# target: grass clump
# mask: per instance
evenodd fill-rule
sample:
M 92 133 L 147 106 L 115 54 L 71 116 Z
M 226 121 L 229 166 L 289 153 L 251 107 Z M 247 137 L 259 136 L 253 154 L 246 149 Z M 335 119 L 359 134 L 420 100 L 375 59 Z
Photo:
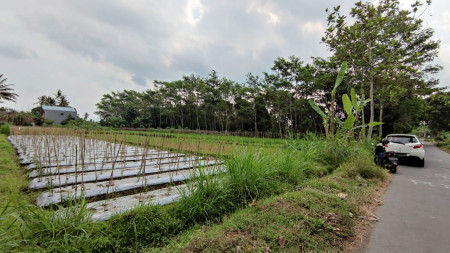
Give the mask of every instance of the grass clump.
M 354 158 L 342 164 L 338 169 L 341 174 L 346 177 L 353 178 L 360 176 L 366 179 L 373 179 L 371 178 L 384 179 L 386 176 L 386 170 L 374 164 L 372 160 L 372 156 L 368 155 L 361 155 Z
M 259 198 L 280 192 L 281 190 L 280 182 L 277 182 L 277 173 L 278 171 L 273 162 L 273 160 L 270 156 L 266 156 L 259 152 L 255 153 L 244 150 L 245 151 L 236 154 L 226 159 L 225 163 L 226 169 L 227 167 L 225 182 L 225 186 L 233 196 L 233 198 L 236 202 L 245 204 Z
M 113 217 L 105 223 L 100 235 L 90 241 L 91 247 L 89 252 L 140 252 L 145 248 L 165 245 L 169 242 L 170 238 L 179 233 L 182 228 L 182 223 L 167 207 L 143 205 L 124 214 Z
M 90 221 L 90 216 L 87 210 L 87 202 L 83 199 L 77 202 L 70 201 L 70 206 L 56 210 L 52 209 L 48 210 L 31 205 L 27 205 L 25 209 L 21 213 L 20 217 L 21 225 L 21 233 L 26 243 L 30 246 L 37 247 L 40 251 L 59 252 L 74 252 L 84 248 L 83 247 L 92 235 L 92 224 Z
M 176 205 L 177 214 L 184 223 L 186 227 L 195 223 L 217 220 L 217 219 L 225 214 L 229 213 L 236 209 L 236 205 L 229 190 L 224 187 L 223 182 L 224 175 L 214 175 L 214 173 L 208 174 L 200 165 L 199 167 L 198 176 L 192 179 L 188 184 L 187 190 L 181 192 L 182 198 Z
M 8 136 L 9 134 L 10 136 L 10 128 L 9 124 L 2 124 L 0 127 L 0 134 L 3 134 Z

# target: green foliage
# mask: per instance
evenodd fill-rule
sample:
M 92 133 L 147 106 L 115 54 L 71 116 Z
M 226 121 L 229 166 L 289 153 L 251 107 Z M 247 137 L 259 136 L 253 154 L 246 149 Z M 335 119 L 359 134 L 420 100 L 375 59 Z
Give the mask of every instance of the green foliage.
M 111 130 L 110 128 L 101 126 L 97 123 L 92 121 L 88 121 L 79 118 L 79 119 L 69 121 L 65 126 L 66 127 L 72 128 L 76 128 L 90 130 Z
M 42 126 L 44 123 L 44 118 L 42 117 L 43 113 L 42 107 L 40 106 L 36 107 L 34 107 L 31 111 L 32 116 L 36 126 Z
M 6 84 L 7 78 L 3 78 L 3 74 L 0 74 L 0 103 L 4 102 L 3 101 L 3 100 L 15 102 L 18 96 L 17 94 L 12 91 L 15 91 L 11 88 L 12 84 Z
M 414 127 L 420 125 L 422 122 L 422 117 L 426 111 L 426 101 L 420 98 L 408 96 L 404 96 L 396 105 L 387 106 L 384 111 L 385 115 L 383 119 L 385 123 L 383 126 L 386 130 L 385 132 L 390 133 L 408 133 L 412 131 Z M 438 117 L 445 116 L 445 111 L 440 112 Z
M 237 200 L 232 198 L 232 196 L 228 189 L 222 184 L 223 179 L 223 175 L 215 175 L 211 173 L 210 174 L 206 173 L 205 169 L 199 166 L 198 175 L 192 179 L 188 184 L 188 188 L 186 191 L 182 191 L 182 198 L 177 204 L 179 212 L 179 215 L 185 224 L 192 224 L 196 222 L 203 222 L 213 220 L 213 221 L 236 209 Z
M 438 146 L 445 149 L 450 150 L 450 132 L 440 132 L 435 136 L 434 140 L 437 142 L 437 146 Z
M 418 136 L 420 138 L 426 138 L 431 137 L 431 132 L 428 126 L 421 126 L 414 128 L 411 132 L 411 134 Z
M 10 136 L 10 128 L 9 124 L 2 124 L 0 127 L 0 134 L 3 134 L 8 136 L 9 134 Z
M 143 248 L 159 246 L 168 243 L 170 238 L 180 232 L 182 222 L 161 206 L 152 206 L 142 205 L 134 210 L 119 216 L 113 217 L 108 221 L 103 236 L 95 239 L 92 243 L 95 248 L 91 251 L 98 252 L 142 252 Z
M 342 82 L 345 75 L 346 70 L 348 65 L 346 61 L 345 60 L 342 64 L 340 69 L 336 78 L 335 84 L 333 90 L 331 92 L 332 99 L 334 99 L 336 94 L 337 89 Z
M 325 114 L 314 101 L 310 99 L 309 103 L 311 106 L 322 118 L 323 125 L 325 129 L 325 133 L 327 137 L 333 138 L 335 129 L 335 123 L 334 125 L 335 119 L 336 107 L 335 98 L 337 89 L 342 82 L 347 68 L 347 62 L 344 61 L 342 64 L 337 76 L 333 90 L 331 92 L 331 107 L 330 111 L 328 115 Z
M 43 121 L 43 125 L 46 126 L 52 126 L 54 122 L 54 120 L 48 119 L 44 119 Z
M 385 179 L 387 170 L 375 165 L 372 160 L 373 160 L 370 154 L 361 155 L 349 160 L 349 161 L 345 162 L 339 167 L 337 171 L 346 177 L 354 178 L 358 176 L 368 179 L 376 178 L 381 179 Z
M 378 122 L 372 121 L 366 125 L 362 125 L 356 126 L 357 121 L 360 113 L 363 109 L 366 103 L 370 101 L 364 99 L 364 95 L 363 93 L 359 102 L 353 87 L 351 90 L 351 101 L 347 94 L 342 95 L 343 108 L 347 115 L 347 117 L 344 123 L 344 129 L 350 137 L 353 133 L 353 129 L 362 128 L 369 126 L 370 127 L 378 126 L 383 124 L 382 122 Z
M 232 156 L 226 159 L 225 163 L 227 176 L 225 179 L 225 186 L 233 195 L 233 199 L 239 203 L 245 203 L 250 202 L 254 199 L 257 199 L 279 192 L 280 184 L 275 179 L 277 172 L 274 168 L 274 163 L 270 156 L 263 155 L 262 153 L 253 153 L 247 150 L 239 151 Z
M 159 250 L 166 252 L 211 252 L 216 251 L 231 252 L 240 249 L 255 252 L 264 252 L 268 250 L 275 252 L 296 252 L 300 250 L 306 252 L 327 252 L 344 251 L 343 244 L 348 237 L 353 235 L 353 227 L 359 214 L 358 210 L 365 201 L 370 198 L 371 194 L 375 191 L 374 187 L 376 180 L 368 180 L 363 185 L 360 180 L 342 178 L 336 175 L 328 177 L 309 180 L 303 183 L 301 190 L 288 192 L 283 194 L 255 202 L 251 207 L 238 211 L 227 218 L 221 224 L 210 226 L 206 229 L 197 229 L 180 237 L 167 246 Z M 344 199 L 338 198 L 338 193 L 345 193 L 349 195 Z M 282 235 L 284 241 L 279 240 Z
M 75 120 L 75 118 L 70 114 L 68 114 L 67 118 L 62 121 L 61 120 L 61 125 L 66 125 L 70 122 Z
M 428 123 L 430 129 L 433 135 L 434 135 L 442 131 L 450 131 L 450 91 L 442 91 L 436 93 L 432 95 L 426 99 L 425 119 Z
M 342 163 L 348 160 L 351 156 L 355 150 L 355 144 L 357 143 L 352 142 L 348 143 L 344 143 L 341 139 L 337 138 L 325 143 L 320 156 L 322 160 L 321 162 L 327 167 L 330 172 L 335 170 Z
M 86 241 L 90 239 L 92 229 L 89 212 L 87 210 L 87 202 L 83 199 L 77 202 L 70 202 L 69 206 L 64 208 L 60 207 L 57 211 L 53 209 L 47 210 L 30 205 L 23 211 L 21 216 L 22 228 L 21 232 L 27 242 L 28 243 L 49 251 L 56 252 L 76 251 L 84 246 Z
M 329 13 L 328 20 L 328 27 L 322 40 L 333 53 L 333 60 L 338 61 L 348 61 L 351 75 L 350 79 L 353 87 L 358 87 L 365 90 L 370 99 L 370 117 L 369 122 L 373 122 L 375 118 L 375 105 L 378 104 L 382 108 L 389 104 L 394 105 L 406 97 L 428 94 L 433 91 L 433 87 L 438 83 L 429 77 L 439 71 L 442 67 L 429 65 L 437 55 L 440 42 L 432 39 L 433 35 L 433 29 L 423 27 L 423 22 L 417 14 L 417 7 L 421 5 L 420 0 L 409 10 L 401 10 L 399 1 L 383 0 L 376 5 L 370 2 L 357 2 L 348 15 L 355 22 L 347 22 L 347 15 L 341 14 L 339 6 Z M 369 126 L 368 139 L 372 134 L 372 127 Z M 379 113 L 382 116 L 384 110 L 380 109 Z M 421 48 L 420 53 L 416 48 Z M 427 0 L 427 6 L 431 3 Z
M 35 104 L 37 104 L 41 107 L 42 105 L 55 106 L 65 107 L 69 107 L 69 102 L 66 95 L 63 94 L 61 90 L 58 89 L 56 93 L 52 95 L 49 96 L 43 95 L 39 97 L 38 98 L 38 102 Z
M 150 247 L 161 247 L 173 241 L 175 236 L 198 225 L 204 225 L 222 221 L 226 221 L 226 217 L 241 209 L 246 209 L 267 198 L 291 191 L 298 186 L 330 191 L 343 191 L 347 189 L 339 184 L 322 184 L 320 180 L 313 180 L 314 183 L 307 183 L 309 179 L 320 177 L 337 168 L 340 163 L 364 152 L 356 148 L 354 143 L 342 143 L 337 138 L 332 141 L 309 134 L 301 139 L 284 140 L 285 145 L 276 152 L 271 149 L 271 153 L 253 152 L 248 149 L 239 150 L 232 155 L 224 158 L 227 170 L 214 176 L 205 172 L 205 168 L 200 167 L 197 175 L 189 184 L 188 191 L 178 203 L 166 206 L 151 206 L 143 205 L 132 211 L 116 216 L 105 222 L 93 223 L 89 221 L 89 215 L 84 200 L 79 203 L 69 202 L 67 207 L 47 210 L 28 205 L 19 209 L 7 208 L 9 221 L 14 221 L 14 230 L 8 230 L 0 226 L 8 235 L 9 248 L 14 247 L 25 251 L 29 248 L 39 251 L 62 252 L 141 252 Z M 328 243 L 336 239 L 328 233 L 333 229 L 321 220 L 324 208 L 331 206 L 337 210 L 345 204 L 336 197 L 331 197 L 327 194 L 319 194 L 315 191 L 304 190 L 308 195 L 302 195 L 300 199 L 288 197 L 284 207 L 293 208 L 307 208 L 311 213 L 286 212 L 283 208 L 264 217 L 278 221 L 273 226 L 283 225 L 294 219 L 304 222 L 305 226 L 286 235 L 287 238 L 296 238 L 295 233 L 301 233 L 300 238 L 305 239 L 312 235 L 313 242 L 308 243 L 309 247 L 325 237 Z M 267 234 L 261 229 L 260 238 L 271 238 L 275 235 Z M 345 207 L 342 212 L 347 212 L 353 207 Z M 290 206 L 300 200 L 302 205 Z M 319 204 L 314 201 L 325 201 Z M 8 214 L 19 214 L 15 217 Z

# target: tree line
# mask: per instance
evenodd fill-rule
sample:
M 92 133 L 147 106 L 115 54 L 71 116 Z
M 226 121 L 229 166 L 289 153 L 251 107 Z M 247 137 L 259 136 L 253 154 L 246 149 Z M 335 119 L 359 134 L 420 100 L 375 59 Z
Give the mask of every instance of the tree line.
M 226 78 L 220 78 L 214 69 L 207 77 L 191 75 L 175 81 L 155 81 L 155 88 L 141 92 L 127 90 L 105 94 L 97 106 L 96 113 L 100 116 L 101 124 L 117 127 L 135 127 L 176 128 L 221 131 L 242 131 L 286 133 L 287 129 L 293 132 L 304 130 L 315 131 L 320 123 L 318 116 L 308 106 L 307 99 L 318 92 L 326 93 L 327 84 L 319 86 L 317 82 L 313 82 L 316 69 L 310 64 L 305 64 L 297 57 L 292 56 L 288 59 L 280 58 L 276 60 L 272 69 L 274 73 L 264 73 L 263 78 L 249 73 L 244 83 L 239 83 Z

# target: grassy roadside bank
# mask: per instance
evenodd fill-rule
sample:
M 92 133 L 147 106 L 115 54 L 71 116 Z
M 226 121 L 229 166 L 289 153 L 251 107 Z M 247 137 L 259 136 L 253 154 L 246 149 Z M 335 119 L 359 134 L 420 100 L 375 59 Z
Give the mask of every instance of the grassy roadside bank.
M 0 134 L 0 253 L 7 247 L 14 247 L 20 243 L 20 238 L 13 236 L 19 234 L 20 223 L 17 219 L 20 209 L 27 205 L 30 199 L 23 191 L 28 186 L 28 181 L 24 171 L 18 164 L 18 160 L 14 149 L 7 140 L 6 136 L 4 134 Z
M 331 175 L 321 178 L 310 179 L 293 190 L 279 195 L 251 202 L 247 207 L 229 216 L 223 216 L 221 224 L 199 226 L 183 234 L 166 246 L 161 248 L 150 248 L 145 252 L 352 252 L 360 247 L 362 242 L 360 233 L 365 229 L 360 226 L 363 219 L 369 220 L 377 217 L 372 217 L 368 207 L 372 206 L 379 187 L 386 182 L 386 171 L 379 170 L 371 166 L 364 157 L 360 157 L 353 161 L 345 163 L 341 166 Z
M 8 177 L 24 179 L 22 183 L 6 184 L 0 183 L 5 189 L 0 198 L 11 196 L 20 201 L 21 209 L 8 208 L 7 219 L 2 219 L 0 230 L 14 245 L 0 244 L 0 249 L 10 252 L 127 252 L 160 251 L 164 252 L 229 251 L 243 250 L 262 251 L 269 249 L 273 251 L 341 251 L 345 249 L 345 245 L 354 235 L 354 227 L 360 214 L 360 204 L 368 200 L 369 195 L 385 175 L 385 171 L 373 165 L 371 154 L 365 143 L 330 141 L 311 136 L 305 139 L 287 141 L 275 151 L 264 149 L 243 148 L 226 157 L 227 172 L 217 176 L 202 175 L 191 182 L 193 192 L 177 203 L 166 206 L 142 206 L 132 211 L 103 222 L 91 223 L 85 205 L 68 207 L 64 215 L 56 215 L 55 210 L 35 208 L 29 194 L 19 191 L 28 185 L 25 173 L 17 164 L 14 152 L 5 138 L 0 139 L 6 150 L 11 149 L 5 159 L 15 165 L 14 170 L 8 169 L 4 170 Z M 13 226 L 9 227 L 10 222 L 14 222 Z M 17 192 L 12 195 L 7 192 Z

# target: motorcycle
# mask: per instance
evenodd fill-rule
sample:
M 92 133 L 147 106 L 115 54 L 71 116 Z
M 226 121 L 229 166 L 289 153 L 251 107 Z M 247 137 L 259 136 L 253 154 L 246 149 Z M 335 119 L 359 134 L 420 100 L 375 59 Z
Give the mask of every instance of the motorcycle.
M 374 154 L 374 160 L 375 164 L 387 169 L 392 173 L 396 173 L 398 164 L 398 159 L 396 153 L 393 151 L 389 151 L 384 153 L 382 159 L 381 164 L 378 160 L 378 155 L 376 154 Z

